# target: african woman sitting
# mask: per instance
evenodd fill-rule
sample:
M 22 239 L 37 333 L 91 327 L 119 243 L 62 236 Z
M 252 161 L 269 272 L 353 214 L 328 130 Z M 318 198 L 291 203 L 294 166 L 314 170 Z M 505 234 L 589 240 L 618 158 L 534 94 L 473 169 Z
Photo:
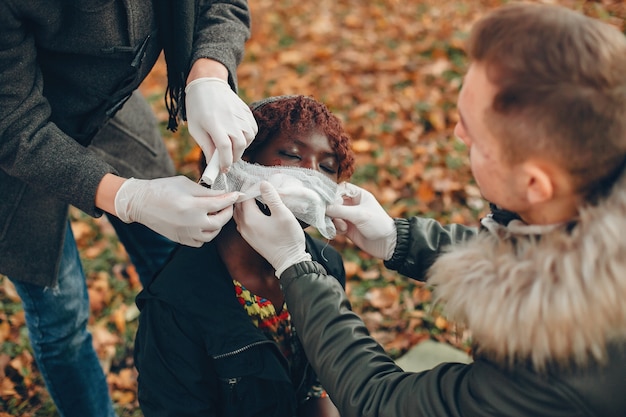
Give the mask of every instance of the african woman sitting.
M 139 372 L 138 389 L 139 402 L 145 416 L 207 417 L 216 416 L 337 417 L 339 413 L 319 383 L 304 354 L 273 268 L 244 241 L 237 231 L 235 221 L 231 220 L 214 240 L 197 249 L 180 245 L 166 265 L 149 286 L 138 295 L 137 302 L 141 312 L 135 350 L 135 363 Z M 328 191 L 328 182 L 335 188 L 338 181 L 348 180 L 354 169 L 354 156 L 341 121 L 320 102 L 305 96 L 280 96 L 266 99 L 250 105 L 259 127 L 257 136 L 240 160 L 222 180 L 222 187 L 235 187 L 249 198 L 262 178 L 287 183 L 285 201 L 292 198 L 295 209 L 305 207 L 302 226 L 313 225 L 324 235 L 332 234 L 332 222 L 317 221 L 314 211 L 306 209 L 310 204 L 308 196 L 318 197 Z M 306 234 L 307 252 L 345 285 L 345 273 L 341 255 L 324 241 Z M 323 217 L 325 205 L 319 206 L 321 199 L 315 203 Z

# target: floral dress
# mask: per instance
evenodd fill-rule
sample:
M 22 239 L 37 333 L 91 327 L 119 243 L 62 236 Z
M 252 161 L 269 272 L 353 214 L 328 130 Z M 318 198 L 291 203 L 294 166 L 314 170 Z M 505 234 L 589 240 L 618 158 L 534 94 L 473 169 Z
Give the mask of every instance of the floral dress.
M 289 364 L 292 377 L 292 381 L 299 381 L 302 376 L 306 363 L 306 359 L 297 340 L 296 331 L 292 324 L 291 319 L 286 303 L 283 303 L 282 307 L 278 312 L 270 300 L 256 295 L 252 293 L 247 289 L 237 280 L 233 280 L 238 301 L 244 308 L 250 317 L 255 326 L 262 330 L 268 339 L 275 341 L 279 347 Z M 322 398 L 327 397 L 327 394 L 318 381 L 308 388 L 306 396 L 302 401 L 312 398 Z

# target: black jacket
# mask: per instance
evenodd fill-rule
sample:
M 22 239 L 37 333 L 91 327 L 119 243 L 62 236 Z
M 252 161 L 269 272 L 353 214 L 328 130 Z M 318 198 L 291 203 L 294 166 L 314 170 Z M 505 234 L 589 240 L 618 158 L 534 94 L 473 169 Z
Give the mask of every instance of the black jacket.
M 274 341 L 270 341 L 254 324 L 235 296 L 232 280 L 220 258 L 214 245 L 211 241 L 198 249 L 180 245 L 169 261 L 150 286 L 138 295 L 137 304 L 141 310 L 140 323 L 136 339 L 135 354 L 136 366 L 139 372 L 139 401 L 145 416 L 207 417 L 212 416 L 274 416 L 295 417 L 297 406 L 305 400 L 306 391 L 317 379 L 305 357 L 300 361 L 305 365 L 300 369 L 289 369 L 287 362 Z M 345 284 L 345 273 L 341 256 L 331 246 L 307 236 L 307 249 L 315 260 L 325 265 L 339 280 L 339 289 Z M 295 350 L 303 356 L 303 348 Z

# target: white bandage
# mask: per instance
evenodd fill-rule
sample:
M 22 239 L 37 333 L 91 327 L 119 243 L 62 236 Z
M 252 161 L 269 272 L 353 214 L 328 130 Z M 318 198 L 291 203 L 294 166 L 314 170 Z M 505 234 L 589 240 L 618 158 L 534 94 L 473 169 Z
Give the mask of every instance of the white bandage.
M 263 203 L 259 186 L 261 181 L 268 181 L 275 187 L 284 203 L 299 220 L 316 228 L 326 239 L 333 239 L 336 234 L 336 229 L 330 218 L 326 217 L 325 213 L 327 205 L 341 202 L 341 198 L 336 194 L 337 184 L 328 177 L 317 171 L 305 168 L 284 166 L 263 166 L 240 161 L 234 163 L 228 173 L 218 175 L 211 187 L 213 190 L 238 191 L 244 194 L 238 201 L 240 202 L 252 198 L 256 198 Z

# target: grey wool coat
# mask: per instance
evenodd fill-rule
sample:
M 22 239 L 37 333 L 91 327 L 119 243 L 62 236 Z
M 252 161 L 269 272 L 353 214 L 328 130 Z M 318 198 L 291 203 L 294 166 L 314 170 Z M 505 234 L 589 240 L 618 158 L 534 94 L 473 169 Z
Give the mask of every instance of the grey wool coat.
M 67 217 L 68 205 L 72 205 L 95 217 L 103 213 L 95 207 L 96 189 L 103 176 L 108 173 L 145 178 L 173 175 L 173 168 L 159 134 L 150 108 L 135 90 L 153 67 L 162 49 L 163 30 L 159 31 L 155 9 L 156 3 L 170 0 L 139 1 L 127 0 L 0 0 L 0 272 L 14 279 L 41 285 L 55 285 Z M 246 0 L 198 1 L 189 8 L 195 11 L 195 26 L 188 68 L 198 58 L 211 58 L 223 63 L 229 69 L 231 86 L 236 92 L 236 68 L 243 55 L 244 44 L 249 36 L 249 12 Z M 177 27 L 193 25 L 192 19 L 183 20 Z M 184 2 L 171 2 L 177 6 Z

